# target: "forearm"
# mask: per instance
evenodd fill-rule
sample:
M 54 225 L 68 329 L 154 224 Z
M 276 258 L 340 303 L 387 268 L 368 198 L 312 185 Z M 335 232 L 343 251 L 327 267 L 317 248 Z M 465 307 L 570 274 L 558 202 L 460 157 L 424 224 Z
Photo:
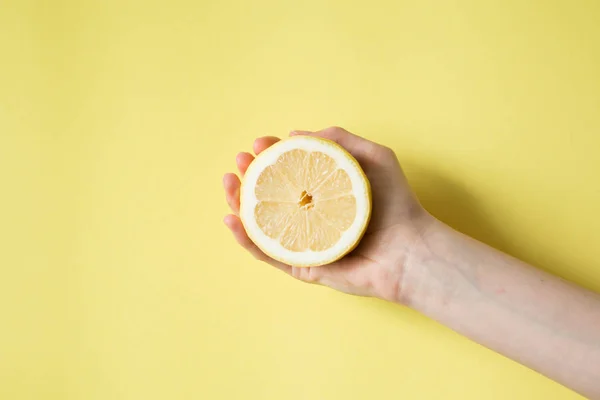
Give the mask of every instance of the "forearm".
M 435 220 L 431 227 L 419 237 L 413 251 L 405 262 L 400 301 L 479 343 L 527 366 L 592 398 L 600 398 L 600 295 L 579 287 L 531 266 L 451 229 Z

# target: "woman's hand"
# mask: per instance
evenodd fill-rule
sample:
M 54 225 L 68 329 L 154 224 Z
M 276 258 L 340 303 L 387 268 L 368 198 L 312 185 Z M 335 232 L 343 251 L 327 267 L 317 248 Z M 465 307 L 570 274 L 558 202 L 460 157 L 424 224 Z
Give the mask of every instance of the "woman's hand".
M 226 216 L 224 222 L 229 227 L 238 243 L 247 250 L 256 258 L 277 268 L 302 281 L 324 285 L 350 294 L 375 297 L 398 302 L 407 302 L 402 289 L 406 262 L 419 235 L 435 220 L 421 206 L 409 187 L 396 156 L 392 150 L 348 132 L 341 128 L 333 127 L 316 132 L 297 131 L 290 134 L 315 136 L 333 140 L 350 152 L 359 162 L 371 183 L 373 199 L 373 209 L 371 221 L 365 235 L 357 248 L 347 256 L 331 264 L 318 267 L 293 267 L 274 260 L 265 254 L 249 239 L 239 218 L 240 179 L 234 173 L 229 173 L 224 176 L 223 181 L 227 201 L 234 214 Z M 254 158 L 250 153 L 242 152 L 237 155 L 235 161 L 242 177 Z M 280 140 L 274 137 L 263 137 L 255 140 L 253 151 L 258 154 Z

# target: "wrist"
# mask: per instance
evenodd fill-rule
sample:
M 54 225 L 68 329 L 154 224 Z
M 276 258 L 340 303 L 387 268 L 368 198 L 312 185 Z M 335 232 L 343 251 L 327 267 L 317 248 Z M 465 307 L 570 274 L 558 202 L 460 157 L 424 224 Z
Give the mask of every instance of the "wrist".
M 417 223 L 413 224 L 412 235 L 406 254 L 397 267 L 400 272 L 398 276 L 399 280 L 396 286 L 396 296 L 394 301 L 419 311 L 424 312 L 433 306 L 448 303 L 452 294 L 452 277 L 448 273 L 445 246 L 453 241 L 452 236 L 460 234 L 428 213 L 424 211 L 424 215 L 420 217 Z

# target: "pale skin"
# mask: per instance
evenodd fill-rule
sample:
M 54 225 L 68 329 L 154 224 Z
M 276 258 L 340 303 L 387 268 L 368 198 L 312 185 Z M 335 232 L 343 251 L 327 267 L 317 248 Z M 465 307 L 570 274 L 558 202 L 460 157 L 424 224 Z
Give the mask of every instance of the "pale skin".
M 267 256 L 249 239 L 238 216 L 240 179 L 236 174 L 227 173 L 223 180 L 227 202 L 234 213 L 226 216 L 224 221 L 239 244 L 257 259 L 271 265 L 301 281 L 323 285 L 350 294 L 375 297 L 408 306 L 436 320 L 467 337 L 536 371 L 592 399 L 600 399 L 600 295 L 538 269 L 458 232 L 436 219 L 421 206 L 409 186 L 394 152 L 390 149 L 334 126 L 317 132 L 295 131 L 290 135 L 309 135 L 330 139 L 344 147 L 358 160 L 370 181 L 373 194 L 373 213 L 370 225 L 361 243 L 351 254 L 327 266 L 304 268 L 285 265 Z M 258 154 L 281 139 L 274 137 L 261 137 L 254 142 L 253 151 Z M 243 151 L 235 158 L 241 177 L 255 157 Z

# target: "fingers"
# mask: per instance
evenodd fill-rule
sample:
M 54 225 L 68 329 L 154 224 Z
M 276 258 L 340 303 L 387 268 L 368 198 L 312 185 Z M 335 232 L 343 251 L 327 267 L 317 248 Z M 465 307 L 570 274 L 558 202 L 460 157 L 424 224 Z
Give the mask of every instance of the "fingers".
M 380 146 L 377 144 L 361 137 L 351 133 L 342 128 L 336 127 L 331 127 L 316 132 L 306 131 L 294 131 L 290 133 L 290 136 L 302 135 L 319 137 L 331 140 L 342 146 L 360 161 L 368 158 L 372 158 L 377 150 Z
M 267 263 L 289 274 L 291 273 L 292 267 L 275 260 L 263 253 L 249 238 L 239 218 L 234 215 L 227 215 L 224 220 L 225 225 L 230 229 L 233 234 L 236 241 L 256 259 Z
M 229 206 L 233 213 L 239 214 L 240 204 L 240 188 L 241 184 L 240 180 L 236 174 L 230 173 L 226 173 L 223 178 L 223 184 L 225 192 L 227 202 Z
M 256 139 L 253 145 L 253 149 L 255 154 L 257 155 L 280 140 L 279 138 L 271 136 L 267 136 Z M 247 169 L 254 159 L 253 155 L 247 152 L 240 152 L 236 157 L 236 163 L 241 176 L 243 176 Z
M 241 152 L 237 154 L 236 159 L 236 163 L 241 176 L 243 176 L 251 163 L 254 159 L 254 156 L 247 152 Z
M 270 136 L 265 136 L 267 137 L 263 137 L 256 139 L 253 145 L 253 149 L 255 153 L 255 154 L 259 154 L 266 149 L 279 141 L 280 141 L 280 139 L 276 137 Z

